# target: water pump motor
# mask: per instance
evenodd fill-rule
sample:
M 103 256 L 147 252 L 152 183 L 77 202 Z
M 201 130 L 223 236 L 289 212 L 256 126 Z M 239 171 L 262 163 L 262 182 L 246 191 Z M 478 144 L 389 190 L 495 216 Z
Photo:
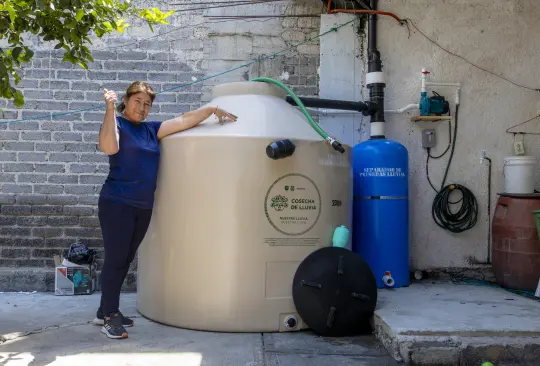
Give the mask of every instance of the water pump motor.
M 448 114 L 449 110 L 449 102 L 442 96 L 435 92 L 432 93 L 435 94 L 431 97 L 427 97 L 427 92 L 421 92 L 420 105 L 420 111 L 422 116 L 433 116 L 431 115 L 439 116 Z

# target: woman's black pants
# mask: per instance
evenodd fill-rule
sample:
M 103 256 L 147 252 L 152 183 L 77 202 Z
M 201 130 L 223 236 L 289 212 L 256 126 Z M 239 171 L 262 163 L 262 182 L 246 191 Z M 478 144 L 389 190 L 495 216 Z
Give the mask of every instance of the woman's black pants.
M 122 285 L 127 275 L 131 263 L 134 259 L 138 248 L 144 238 L 148 228 L 152 214 L 152 210 L 139 208 L 99 197 L 98 213 L 104 244 L 104 262 L 101 274 L 101 284 L 102 294 L 100 308 L 100 312 L 105 316 L 119 311 L 119 302 Z

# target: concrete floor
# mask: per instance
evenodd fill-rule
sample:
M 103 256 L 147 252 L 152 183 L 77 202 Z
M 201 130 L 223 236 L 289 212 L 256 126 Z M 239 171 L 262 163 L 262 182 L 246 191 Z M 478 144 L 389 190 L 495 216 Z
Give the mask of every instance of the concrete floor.
M 100 327 L 89 324 L 95 313 L 99 300 L 99 295 L 70 297 L 58 297 L 51 294 L 23 294 L 5 293 L 0 295 L 0 366 L 84 365 L 101 366 L 142 365 L 146 366 L 161 363 L 168 365 L 197 366 L 229 365 L 234 366 L 279 366 L 294 365 L 327 366 L 398 365 L 373 336 L 338 339 L 325 339 L 307 332 L 280 334 L 228 334 L 190 331 L 161 325 L 140 317 L 135 308 L 136 295 L 132 293 L 122 295 L 121 308 L 126 315 L 136 315 L 136 326 L 128 329 L 130 336 L 128 340 L 114 341 L 110 340 L 100 333 Z
M 374 322 L 376 334 L 386 349 L 372 336 L 336 339 L 318 337 L 310 332 L 278 334 L 231 334 L 190 331 L 161 325 L 143 318 L 137 313 L 135 305 L 136 296 L 132 293 L 122 295 L 122 309 L 126 315 L 136 315 L 136 326 L 129 329 L 130 339 L 112 342 L 99 332 L 100 328 L 90 324 L 99 300 L 99 295 L 70 297 L 58 297 L 51 294 L 0 294 L 0 366 L 79 365 L 153 365 L 160 361 L 176 365 L 287 366 L 397 365 L 399 361 L 413 365 L 464 365 L 479 366 L 486 361 L 491 361 L 495 366 L 526 365 L 538 365 L 540 357 L 540 302 L 523 297 L 498 288 L 425 281 L 406 288 L 380 291 Z
M 540 365 L 540 301 L 520 296 L 499 288 L 473 285 L 457 285 L 452 283 L 423 281 L 406 288 L 380 291 L 378 307 L 374 319 L 377 336 L 389 350 L 395 359 L 418 365 L 480 365 L 485 361 L 492 361 L 496 366 L 519 365 Z

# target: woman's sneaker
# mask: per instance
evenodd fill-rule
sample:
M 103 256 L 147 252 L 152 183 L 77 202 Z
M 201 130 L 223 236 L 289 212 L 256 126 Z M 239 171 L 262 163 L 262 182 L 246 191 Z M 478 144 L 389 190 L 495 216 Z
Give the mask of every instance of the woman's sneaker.
M 121 339 L 128 338 L 127 332 L 122 324 L 123 316 L 119 313 L 112 313 L 109 318 L 105 318 L 105 321 L 101 331 L 106 334 L 108 338 L 115 339 Z
M 105 323 L 105 317 L 103 313 L 98 309 L 97 314 L 96 312 L 96 317 L 93 321 L 94 324 L 99 325 L 104 325 Z M 134 322 L 133 320 L 129 318 L 124 316 L 121 312 L 118 312 L 122 318 L 122 325 L 125 327 L 130 327 L 134 326 Z

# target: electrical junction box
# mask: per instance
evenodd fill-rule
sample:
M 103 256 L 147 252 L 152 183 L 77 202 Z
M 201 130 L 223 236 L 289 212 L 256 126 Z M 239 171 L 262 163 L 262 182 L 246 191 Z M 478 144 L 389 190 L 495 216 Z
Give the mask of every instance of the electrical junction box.
M 524 149 L 524 145 L 523 141 L 517 141 L 515 142 L 514 143 L 514 150 L 516 155 L 524 155 L 525 153 Z
M 436 146 L 435 131 L 434 129 L 424 129 L 422 132 L 422 147 L 425 148 L 433 148 Z

